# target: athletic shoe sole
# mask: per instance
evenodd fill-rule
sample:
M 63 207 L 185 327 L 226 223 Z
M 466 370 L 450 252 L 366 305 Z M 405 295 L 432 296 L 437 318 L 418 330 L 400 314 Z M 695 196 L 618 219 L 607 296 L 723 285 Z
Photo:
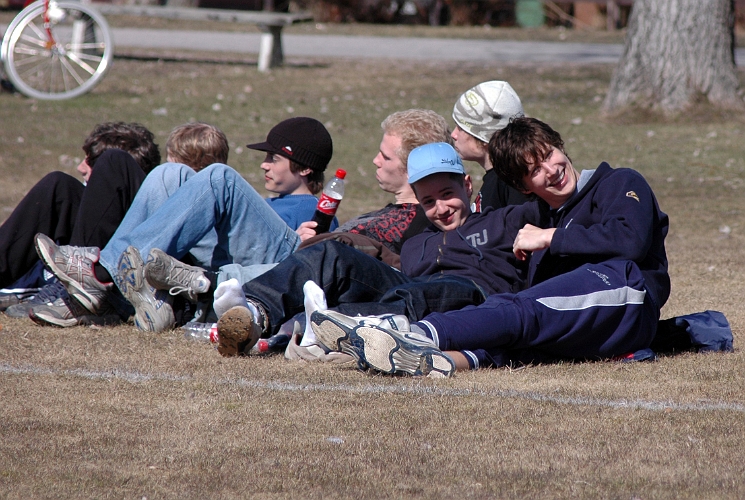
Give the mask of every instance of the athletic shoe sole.
M 381 372 L 389 374 L 404 372 L 416 376 L 447 377 L 453 375 L 454 367 L 453 361 L 437 348 L 412 337 L 408 333 L 371 326 L 361 326 L 344 316 L 332 311 L 315 311 L 311 317 L 311 326 L 319 341 L 331 350 L 337 350 L 350 355 L 357 359 L 359 365 L 366 364 Z
M 144 263 L 137 249 L 130 246 L 121 255 L 118 263 L 116 281 L 117 286 L 127 300 L 132 304 L 135 309 L 134 321 L 137 328 L 144 331 L 159 332 L 173 327 L 175 323 L 174 315 L 171 307 L 167 300 L 169 298 L 167 293 L 151 291 L 150 285 L 145 281 L 143 271 Z
M 62 318 L 50 313 L 42 311 L 37 312 L 31 309 L 28 317 L 38 324 L 43 326 L 66 327 L 70 327 L 82 325 L 95 325 L 106 326 L 117 325 L 123 322 L 118 315 L 92 315 L 92 314 L 69 318 Z
M 234 306 L 223 314 L 217 323 L 218 337 L 218 351 L 222 356 L 229 357 L 247 354 L 253 346 L 259 340 L 260 332 L 255 332 L 254 318 L 248 308 L 240 306 Z

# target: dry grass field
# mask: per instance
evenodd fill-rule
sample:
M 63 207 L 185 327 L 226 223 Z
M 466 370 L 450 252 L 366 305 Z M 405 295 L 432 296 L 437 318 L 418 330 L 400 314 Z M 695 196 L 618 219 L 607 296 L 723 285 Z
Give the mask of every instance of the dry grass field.
M 74 172 L 83 139 L 97 122 L 109 120 L 139 121 L 155 132 L 162 147 L 171 127 L 195 118 L 220 126 L 231 140 L 231 164 L 260 189 L 259 156 L 243 146 L 263 138 L 272 125 L 289 116 L 310 115 L 325 121 L 336 143 L 331 167 L 348 169 L 348 193 L 339 210 L 342 220 L 392 200 L 375 186 L 373 159 L 380 137 L 379 123 L 393 110 L 425 106 L 449 117 L 455 99 L 464 90 L 487 79 L 507 79 L 521 96 L 527 113 L 545 120 L 562 133 L 578 168 L 594 168 L 600 160 L 643 172 L 672 221 L 667 243 L 673 291 L 662 317 L 710 309 L 722 310 L 733 325 L 736 351 L 728 354 L 683 354 L 649 363 L 623 364 L 608 362 L 532 366 L 517 370 L 484 370 L 437 381 L 369 375 L 350 368 L 286 362 L 280 358 L 223 359 L 208 345 L 186 341 L 179 331 L 147 335 L 128 325 L 118 327 L 55 329 L 0 316 L 0 498 L 483 498 L 736 499 L 745 497 L 745 357 L 741 348 L 745 327 L 745 201 L 744 115 L 698 108 L 673 121 L 635 114 L 609 121 L 598 113 L 613 69 L 609 66 L 452 64 L 419 64 L 397 61 L 292 60 L 286 68 L 262 75 L 250 64 L 211 63 L 204 54 L 190 54 L 194 61 L 173 62 L 163 59 L 118 59 L 102 84 L 86 97 L 64 102 L 39 102 L 0 93 L 0 221 L 6 217 L 30 186 L 49 170 Z

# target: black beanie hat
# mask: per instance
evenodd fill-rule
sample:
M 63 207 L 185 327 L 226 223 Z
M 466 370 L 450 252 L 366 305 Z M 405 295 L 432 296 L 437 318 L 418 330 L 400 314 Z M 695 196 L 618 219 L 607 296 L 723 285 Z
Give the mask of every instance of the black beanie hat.
M 248 148 L 280 155 L 315 171 L 324 171 L 331 159 L 333 151 L 332 140 L 330 135 L 322 123 L 315 119 L 307 117 L 296 117 L 282 121 L 271 129 L 268 134 L 265 142 L 247 145 Z

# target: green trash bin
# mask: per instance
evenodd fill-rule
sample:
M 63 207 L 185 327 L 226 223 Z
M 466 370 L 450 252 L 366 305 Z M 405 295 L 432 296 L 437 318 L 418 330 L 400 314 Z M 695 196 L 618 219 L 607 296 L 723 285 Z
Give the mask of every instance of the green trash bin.
M 545 20 L 545 16 L 543 8 L 543 4 L 541 0 L 516 0 L 516 20 L 519 26 L 527 28 L 538 27 L 543 25 Z

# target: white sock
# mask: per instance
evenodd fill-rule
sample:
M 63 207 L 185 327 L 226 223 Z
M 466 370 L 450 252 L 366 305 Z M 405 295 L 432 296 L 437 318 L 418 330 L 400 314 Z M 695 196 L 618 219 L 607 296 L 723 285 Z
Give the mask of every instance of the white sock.
M 231 279 L 221 283 L 217 287 L 214 293 L 214 298 L 213 307 L 218 319 L 231 308 L 237 306 L 242 306 L 248 308 L 248 304 L 242 288 L 237 279 Z
M 317 344 L 316 338 L 311 326 L 311 322 L 310 318 L 312 313 L 317 310 L 328 308 L 325 293 L 317 284 L 312 281 L 307 281 L 303 287 L 304 294 L 305 318 L 305 331 L 299 346 L 305 347 Z

